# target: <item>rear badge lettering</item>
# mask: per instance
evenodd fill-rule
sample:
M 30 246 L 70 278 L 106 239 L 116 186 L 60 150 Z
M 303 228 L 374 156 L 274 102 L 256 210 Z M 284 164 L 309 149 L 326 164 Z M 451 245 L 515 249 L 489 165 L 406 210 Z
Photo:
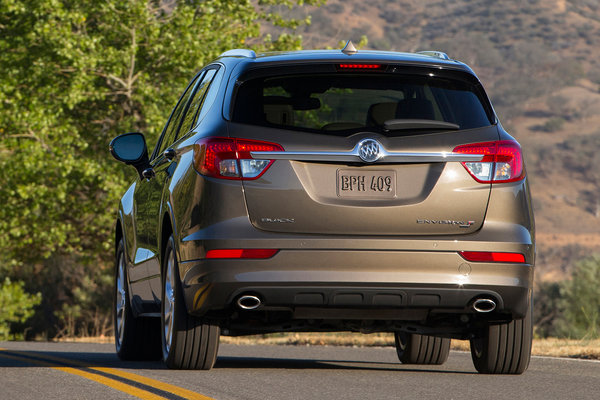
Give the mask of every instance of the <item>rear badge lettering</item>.
M 292 218 L 261 218 L 260 222 L 271 223 L 294 223 L 296 219 Z
M 461 228 L 468 228 L 472 226 L 475 222 L 476 221 L 466 221 L 444 220 L 437 220 L 421 219 L 417 219 L 416 222 L 418 224 L 422 224 L 443 225 L 447 225 L 458 226 Z

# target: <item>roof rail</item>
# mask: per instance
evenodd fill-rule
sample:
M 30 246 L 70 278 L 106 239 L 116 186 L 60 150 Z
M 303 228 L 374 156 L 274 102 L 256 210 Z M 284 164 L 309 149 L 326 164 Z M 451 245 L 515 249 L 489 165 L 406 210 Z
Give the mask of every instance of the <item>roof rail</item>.
M 256 58 L 256 54 L 253 50 L 245 49 L 232 49 L 222 53 L 220 57 L 237 57 Z
M 418 54 L 433 57 L 445 60 L 450 60 L 449 56 L 445 53 L 440 51 L 420 51 L 416 53 Z

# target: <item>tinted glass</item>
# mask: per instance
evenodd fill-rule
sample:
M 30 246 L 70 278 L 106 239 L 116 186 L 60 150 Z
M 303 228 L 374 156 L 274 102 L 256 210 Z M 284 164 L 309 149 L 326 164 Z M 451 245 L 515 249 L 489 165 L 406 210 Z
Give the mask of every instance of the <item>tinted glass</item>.
M 464 81 L 418 75 L 412 76 L 389 74 L 342 74 L 338 73 L 257 78 L 243 83 L 239 90 L 234 107 L 233 121 L 242 123 L 326 133 L 350 133 L 360 130 L 370 130 L 383 131 L 384 122 L 393 119 L 420 119 L 450 122 L 459 125 L 460 129 L 476 128 L 490 125 L 492 121 L 483 104 L 482 95 L 474 85 Z
M 180 130 L 181 135 L 186 133 L 193 127 L 197 117 L 198 111 L 202 106 L 207 90 L 211 83 L 215 75 L 216 71 L 215 69 L 211 69 L 206 72 L 202 79 L 198 84 L 191 102 L 183 120 Z
M 201 110 L 197 119 L 200 122 L 209 111 L 217 96 L 218 91 L 223 74 L 224 70 L 220 69 L 213 79 L 203 101 L 201 105 Z
M 190 83 L 176 105 L 166 126 L 154 152 L 152 157 L 157 157 L 174 142 L 186 108 L 189 99 L 192 93 L 195 84 L 201 75 L 199 75 Z

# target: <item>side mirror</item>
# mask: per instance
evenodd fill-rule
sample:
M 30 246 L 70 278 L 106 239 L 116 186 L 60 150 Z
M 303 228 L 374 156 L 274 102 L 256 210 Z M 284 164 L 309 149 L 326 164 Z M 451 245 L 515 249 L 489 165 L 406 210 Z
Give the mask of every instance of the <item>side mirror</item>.
M 143 134 L 136 132 L 130 132 L 117 136 L 110 142 L 109 147 L 110 151 L 114 158 L 128 165 L 131 165 L 135 167 L 141 177 L 143 171 L 149 167 L 149 162 L 146 142 Z

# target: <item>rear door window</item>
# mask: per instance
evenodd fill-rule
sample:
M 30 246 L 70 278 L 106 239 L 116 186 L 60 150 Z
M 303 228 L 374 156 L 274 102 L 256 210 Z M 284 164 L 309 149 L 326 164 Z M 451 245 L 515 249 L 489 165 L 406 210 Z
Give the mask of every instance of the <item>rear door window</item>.
M 198 84 L 192 101 L 191 101 L 180 129 L 180 136 L 186 133 L 195 126 L 199 111 L 204 101 L 208 87 L 209 87 L 217 71 L 216 69 L 209 69 Z
M 160 156 L 164 150 L 174 142 L 176 138 L 190 97 L 196 84 L 204 73 L 204 71 L 195 77 L 189 84 L 173 110 L 153 153 L 152 158 L 155 158 Z
M 200 106 L 200 110 L 197 118 L 197 122 L 201 122 L 211 108 L 217 97 L 217 95 L 224 73 L 224 68 L 220 68 L 213 77 L 209 87 L 206 91 L 204 98 Z

